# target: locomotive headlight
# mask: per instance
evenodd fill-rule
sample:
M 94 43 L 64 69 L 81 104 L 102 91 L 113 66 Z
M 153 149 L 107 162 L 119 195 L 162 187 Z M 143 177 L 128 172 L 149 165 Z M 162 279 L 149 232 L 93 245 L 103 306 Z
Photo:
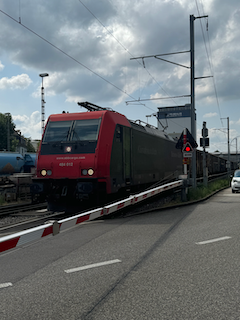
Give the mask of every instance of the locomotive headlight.
M 65 152 L 69 153 L 70 152 L 72 151 L 72 147 L 71 146 L 67 146 L 66 148 L 65 146 Z
M 94 174 L 94 170 L 92 168 L 88 169 L 82 169 L 81 173 L 82 171 L 82 175 L 86 176 L 87 175 L 92 176 Z
M 46 176 L 47 174 L 47 172 L 44 168 L 42 171 L 41 169 L 41 174 L 42 176 Z
M 89 170 L 88 168 L 88 175 L 92 176 L 94 174 L 94 170 L 90 168 Z
M 48 176 L 52 175 L 52 170 L 49 169 L 49 170 L 42 169 L 44 170 L 40 170 L 42 171 L 40 172 L 42 176 L 47 176 L 48 174 Z

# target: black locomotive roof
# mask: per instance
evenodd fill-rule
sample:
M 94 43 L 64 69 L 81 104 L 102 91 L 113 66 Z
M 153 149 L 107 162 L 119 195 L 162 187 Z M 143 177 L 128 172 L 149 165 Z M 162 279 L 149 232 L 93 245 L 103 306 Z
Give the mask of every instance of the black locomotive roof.
M 157 136 L 167 140 L 174 141 L 174 139 L 162 131 L 161 131 L 154 127 L 148 124 L 147 124 L 144 126 L 140 124 L 140 122 L 143 123 L 145 122 L 138 120 L 135 121 L 135 122 L 128 120 L 130 123 L 132 128 L 136 130 L 140 131 Z M 87 102 L 78 102 L 78 105 L 85 108 L 90 111 L 92 112 L 95 111 L 106 111 L 115 112 L 115 111 L 109 108 L 103 108 L 101 107 L 86 101 Z M 138 125 L 137 121 L 139 121 L 139 123 Z
M 141 131 L 145 133 L 151 134 L 162 138 L 165 139 L 172 141 L 174 141 L 174 139 L 162 131 L 158 130 L 158 129 L 148 125 L 144 126 L 139 124 L 135 122 L 129 121 L 131 125 L 132 128 L 136 130 Z

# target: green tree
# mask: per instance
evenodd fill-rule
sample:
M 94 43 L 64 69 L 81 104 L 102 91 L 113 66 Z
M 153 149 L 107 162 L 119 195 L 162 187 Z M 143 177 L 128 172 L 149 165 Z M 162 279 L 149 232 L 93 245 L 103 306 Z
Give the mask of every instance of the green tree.
M 15 151 L 16 143 L 15 139 L 16 140 L 13 136 L 14 131 L 15 129 L 15 125 L 12 120 L 12 117 L 10 113 L 6 114 L 4 114 L 0 113 L 0 150 L 7 150 L 8 148 L 8 138 L 9 136 L 10 147 L 10 151 Z
M 27 148 L 27 152 L 36 152 L 36 151 L 31 142 L 31 139 L 29 138 L 25 138 L 27 143 L 26 142 Z

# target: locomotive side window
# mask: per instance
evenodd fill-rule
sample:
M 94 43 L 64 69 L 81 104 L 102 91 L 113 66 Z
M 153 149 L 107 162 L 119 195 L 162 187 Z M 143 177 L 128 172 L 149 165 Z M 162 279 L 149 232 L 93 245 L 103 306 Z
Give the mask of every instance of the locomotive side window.
M 68 141 L 67 140 L 71 125 L 72 125 L 72 121 L 59 121 L 57 122 L 49 122 L 44 136 L 43 142 L 64 141 Z

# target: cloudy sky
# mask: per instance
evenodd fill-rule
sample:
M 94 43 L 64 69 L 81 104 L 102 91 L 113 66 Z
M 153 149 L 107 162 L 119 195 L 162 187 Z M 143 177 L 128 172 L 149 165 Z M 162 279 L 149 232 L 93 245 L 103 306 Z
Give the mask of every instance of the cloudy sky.
M 48 73 L 49 77 L 44 78 L 45 98 L 45 118 L 54 113 L 60 113 L 64 110 L 71 112 L 81 112 L 86 111 L 78 107 L 77 102 L 88 101 L 103 107 L 109 107 L 125 115 L 132 120 L 140 119 L 157 126 L 156 117 L 145 117 L 157 112 L 159 107 L 184 105 L 190 102 L 190 97 L 174 98 L 169 97 L 190 95 L 190 73 L 188 69 L 153 58 L 138 60 L 131 58 L 168 53 L 186 51 L 190 49 L 189 23 L 190 15 L 199 16 L 208 15 L 208 18 L 196 19 L 194 23 L 195 31 L 195 77 L 214 76 L 210 78 L 195 80 L 198 142 L 204 120 L 209 130 L 210 144 L 208 151 L 227 151 L 227 116 L 230 120 L 230 131 L 231 151 L 236 152 L 236 136 L 240 148 L 240 7 L 239 0 L 110 0 L 49 0 L 0 0 L 0 35 L 1 39 L 0 56 L 0 113 L 10 112 L 18 129 L 27 137 L 41 139 L 41 82 L 40 73 Z M 190 65 L 189 53 L 162 57 L 186 66 Z M 144 100 L 140 102 L 131 102 L 135 100 Z

